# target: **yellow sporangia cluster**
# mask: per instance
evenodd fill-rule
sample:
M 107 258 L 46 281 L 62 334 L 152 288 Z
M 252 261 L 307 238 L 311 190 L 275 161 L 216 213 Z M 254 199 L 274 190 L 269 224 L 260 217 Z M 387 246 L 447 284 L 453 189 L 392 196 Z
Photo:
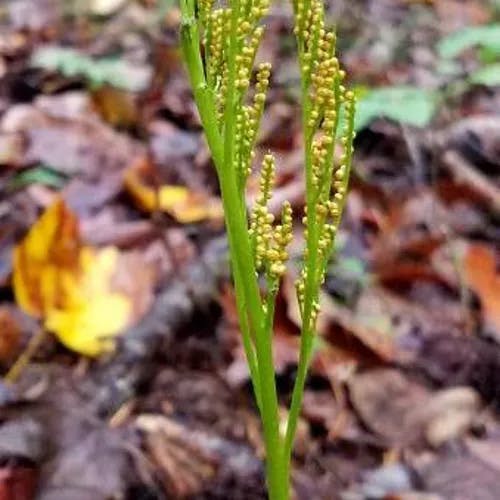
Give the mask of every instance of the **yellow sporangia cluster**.
M 295 34 L 297 38 L 305 111 L 304 134 L 308 199 L 303 221 L 307 243 L 304 255 L 304 267 L 296 283 L 299 299 L 302 304 L 305 294 L 322 283 L 345 202 L 352 152 L 355 97 L 344 85 L 345 74 L 336 55 L 336 34 L 325 27 L 323 0 L 294 0 Z M 237 174 L 238 186 L 242 194 L 251 171 L 258 131 L 263 114 L 271 73 L 271 64 L 262 62 L 254 71 L 255 58 L 264 33 L 261 23 L 269 8 L 269 0 L 240 0 L 237 14 L 225 3 L 214 6 L 214 0 L 199 0 L 199 17 L 203 30 L 204 62 L 207 83 L 213 93 L 219 132 L 224 133 L 226 107 L 232 105 L 235 126 L 233 167 Z M 250 232 L 256 268 L 274 281 L 284 274 L 288 256 L 286 248 L 292 237 L 291 206 L 284 203 L 280 224 L 276 224 L 268 208 L 275 177 L 275 162 L 272 155 L 266 154 L 263 159 L 260 180 L 260 193 L 250 214 Z M 313 249 L 316 255 L 313 280 L 308 279 L 308 249 Z M 238 43 L 231 45 L 229 36 L 237 15 L 236 32 Z M 234 95 L 228 91 L 228 79 L 231 75 L 234 79 Z M 343 148 L 342 156 L 336 158 L 335 147 L 340 142 Z M 312 320 L 318 307 L 315 300 L 312 306 Z M 228 93 L 233 102 L 227 102 Z
M 208 21 L 211 14 L 211 12 L 215 2 L 215 0 L 198 0 L 198 2 L 199 18 L 203 25 L 206 25 Z
M 237 94 L 236 119 L 236 129 L 235 160 L 242 188 L 250 171 L 256 137 L 264 106 L 265 98 L 269 82 L 271 67 L 269 63 L 261 63 L 257 69 L 252 104 L 245 104 L 245 97 L 250 88 L 254 71 L 254 64 L 257 51 L 265 30 L 259 23 L 269 10 L 269 0 L 242 0 L 240 4 L 237 25 L 238 44 L 235 55 L 235 86 Z M 203 30 L 204 55 L 206 76 L 209 87 L 214 91 L 217 108 L 217 118 L 221 123 L 226 107 L 226 101 L 228 90 L 230 38 L 232 12 L 230 7 L 213 8 L 212 0 L 203 0 L 199 7 Z
M 354 130 L 355 95 L 344 87 L 345 71 L 341 69 L 339 61 L 336 56 L 336 38 L 335 33 L 326 29 L 324 21 L 324 9 L 321 0 L 296 0 L 294 4 L 296 24 L 295 31 L 299 46 L 300 69 L 307 93 L 304 97 L 309 103 L 305 127 L 306 158 L 310 158 L 309 189 L 311 191 L 309 209 L 313 209 L 315 213 L 309 213 L 306 205 L 303 221 L 305 226 L 305 235 L 308 243 L 304 253 L 304 267 L 296 284 L 299 301 L 302 308 L 306 294 L 310 292 L 307 288 L 307 284 L 312 282 L 315 290 L 323 283 L 327 264 L 331 252 L 345 202 L 353 148 Z M 309 270 L 309 252 L 311 248 L 316 252 L 313 278 L 308 277 Z M 315 298 L 311 311 L 311 322 L 315 321 L 319 306 Z M 338 137 L 343 148 L 343 152 L 339 158 L 335 158 L 335 148 Z M 342 120 L 344 126 L 338 127 Z
M 225 114 L 229 105 L 234 106 L 231 111 L 234 118 L 234 150 L 233 165 L 239 190 L 243 197 L 246 182 L 251 172 L 258 132 L 263 113 L 271 75 L 271 63 L 263 62 L 254 68 L 256 55 L 265 30 L 260 23 L 269 10 L 269 0 L 239 0 L 237 14 L 228 5 L 220 4 L 214 8 L 212 0 L 203 0 L 198 5 L 204 49 L 204 64 L 207 83 L 213 93 L 219 130 L 224 133 Z M 285 264 L 288 258 L 286 248 L 292 237 L 292 211 L 289 202 L 283 205 L 280 223 L 275 225 L 274 217 L 268 209 L 274 183 L 275 171 L 275 162 L 272 155 L 266 154 L 263 159 L 260 180 L 260 193 L 250 216 L 250 232 L 256 268 L 258 272 L 263 272 L 270 282 L 276 282 L 285 273 Z M 235 14 L 237 15 L 236 30 L 237 43 L 232 45 L 230 36 Z M 228 96 L 228 80 L 231 74 L 234 78 L 234 96 Z M 232 97 L 233 102 L 225 102 Z
M 204 35 L 205 57 L 207 80 L 211 88 L 215 89 L 220 113 L 222 115 L 225 103 L 227 88 L 228 69 L 229 37 L 231 26 L 231 9 L 227 7 L 210 10 L 213 4 L 210 0 L 204 0 L 200 5 L 200 19 L 204 26 Z M 264 33 L 264 28 L 258 24 L 266 14 L 269 8 L 268 0 L 253 1 L 247 0 L 240 3 L 237 35 L 240 41 L 238 51 L 235 56 L 236 64 L 236 88 L 241 92 L 245 92 L 249 87 L 256 53 Z
M 237 114 L 236 135 L 236 160 L 240 182 L 243 186 L 251 172 L 251 166 L 254 155 L 254 149 L 257 137 L 257 133 L 264 110 L 266 95 L 269 85 L 269 80 L 271 72 L 271 63 L 261 63 L 258 67 L 256 78 L 255 91 L 252 105 L 243 105 L 241 111 Z
M 218 98 L 225 94 L 225 87 L 227 83 L 227 66 L 225 62 L 224 53 L 226 45 L 227 34 L 230 29 L 230 10 L 227 8 L 218 8 L 206 14 L 204 44 L 206 53 L 205 54 L 207 81 L 212 88 L 219 87 Z
M 275 176 L 275 159 L 270 153 L 263 158 L 260 181 L 260 192 L 253 209 L 250 220 L 250 235 L 252 239 L 255 261 L 257 270 L 264 270 L 270 280 L 277 280 L 284 275 L 286 268 L 285 264 L 288 259 L 287 247 L 292 238 L 292 209 L 289 202 L 284 202 L 281 217 L 281 224 L 273 226 L 274 216 L 269 212 L 268 204 L 271 199 Z

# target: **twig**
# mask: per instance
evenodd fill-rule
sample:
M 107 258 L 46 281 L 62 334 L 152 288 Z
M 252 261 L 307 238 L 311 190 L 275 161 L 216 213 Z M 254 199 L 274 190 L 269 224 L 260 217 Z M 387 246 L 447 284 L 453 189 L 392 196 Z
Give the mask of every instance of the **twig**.
M 30 339 L 25 349 L 24 350 L 11 367 L 4 378 L 4 382 L 8 384 L 14 384 L 19 378 L 22 372 L 30 362 L 38 349 L 47 336 L 47 332 L 44 327 L 41 327 Z

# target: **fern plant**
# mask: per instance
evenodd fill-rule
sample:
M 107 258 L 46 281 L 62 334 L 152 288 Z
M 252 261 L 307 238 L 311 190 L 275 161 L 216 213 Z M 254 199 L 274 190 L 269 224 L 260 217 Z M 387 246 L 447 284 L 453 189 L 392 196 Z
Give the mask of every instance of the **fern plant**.
M 253 167 L 257 138 L 271 76 L 271 65 L 265 62 L 254 67 L 257 50 L 264 34 L 263 20 L 269 10 L 269 0 L 229 0 L 219 4 L 212 0 L 181 0 L 182 20 L 181 34 L 182 48 L 194 96 L 219 180 L 225 216 L 240 327 L 252 383 L 262 422 L 266 454 L 266 476 L 270 500 L 288 500 L 290 461 L 308 368 L 312 354 L 319 304 L 319 291 L 322 284 L 346 198 L 353 147 L 355 103 L 354 94 L 343 86 L 345 75 L 335 54 L 336 37 L 334 32 L 325 28 L 323 0 L 294 0 L 294 30 L 297 41 L 301 83 L 306 203 L 303 217 L 305 240 L 303 263 L 296 287 L 302 322 L 299 363 L 287 420 L 280 421 L 272 348 L 275 300 L 288 259 L 287 247 L 292 238 L 292 207 L 287 201 L 283 204 L 280 220 L 276 222 L 268 207 L 272 194 L 275 172 L 275 158 L 269 153 L 263 157 L 260 172 L 260 192 L 253 208 L 247 213 L 245 197 L 245 185 Z M 335 155 L 337 142 L 341 142 L 343 153 Z M 345 118 L 340 126 L 341 108 Z

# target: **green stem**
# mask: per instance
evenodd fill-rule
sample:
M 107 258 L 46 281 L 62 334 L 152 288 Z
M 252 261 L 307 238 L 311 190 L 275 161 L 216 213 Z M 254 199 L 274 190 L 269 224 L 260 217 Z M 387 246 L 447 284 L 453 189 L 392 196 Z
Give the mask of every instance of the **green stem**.
M 234 276 L 242 279 L 242 288 L 249 311 L 251 326 L 256 335 L 255 343 L 261 395 L 261 409 L 267 457 L 266 464 L 266 473 L 270 499 L 275 500 L 288 500 L 288 480 L 282 458 L 282 445 L 279 433 L 279 423 L 278 404 L 272 350 L 272 335 L 263 322 L 263 313 L 249 239 L 246 213 L 242 208 L 234 158 L 235 130 L 235 114 L 237 101 L 236 84 L 236 69 L 237 33 L 240 5 L 238 0 L 231 2 L 231 25 L 228 58 L 228 83 L 224 121 L 224 165 L 219 178 L 230 242 L 233 265 L 239 269 Z
M 194 16 L 194 3 L 189 0 L 182 0 L 181 2 L 182 16 L 183 14 L 181 29 L 181 43 L 191 85 L 196 103 L 207 140 L 217 171 L 222 167 L 224 159 L 224 154 L 222 144 L 222 139 L 218 130 L 216 119 L 216 109 L 213 91 L 207 86 L 203 64 L 199 48 L 200 41 L 199 34 L 198 25 Z
M 233 266 L 235 280 L 241 281 L 241 291 L 248 306 L 248 311 L 252 329 L 255 333 L 255 343 L 261 395 L 261 409 L 267 458 L 266 470 L 270 499 L 275 500 L 288 500 L 288 481 L 285 467 L 282 457 L 282 445 L 279 433 L 279 423 L 278 406 L 272 352 L 272 332 L 266 331 L 256 278 L 250 248 L 246 218 L 240 215 L 241 205 L 238 198 L 234 172 L 229 175 L 225 175 L 220 177 L 222 196 L 227 227 L 231 258 Z M 254 303 L 256 297 L 259 303 Z
M 255 350 L 251 335 L 246 308 L 246 304 L 244 292 L 242 288 L 240 277 L 234 278 L 235 286 L 236 302 L 239 322 L 242 335 L 242 339 L 246 358 L 249 366 L 250 376 L 260 414 L 262 411 L 262 401 L 260 385 L 260 381 L 257 360 Z M 235 268 L 232 273 L 236 275 L 237 269 Z
M 182 45 L 195 99 L 217 171 L 220 184 L 230 250 L 231 261 L 245 350 L 249 359 L 251 373 L 262 418 L 267 457 L 266 464 L 266 473 L 270 500 L 288 500 L 288 468 L 283 459 L 283 449 L 279 431 L 279 420 L 277 395 L 272 352 L 272 332 L 266 329 L 265 321 L 249 238 L 246 211 L 241 201 L 234 161 L 236 87 L 235 82 L 238 13 L 239 1 L 235 0 L 232 5 L 230 43 L 228 58 L 228 88 L 224 118 L 223 139 L 220 135 L 216 120 L 216 107 L 212 92 L 207 85 L 200 53 L 198 27 L 195 19 L 194 0 L 181 0 L 181 8 L 183 16 L 182 35 Z M 254 364 L 252 354 L 250 332 L 254 332 L 256 362 Z
M 208 144 L 213 156 L 215 165 L 218 172 L 222 171 L 223 161 L 223 151 L 222 142 L 215 119 L 215 102 L 212 94 L 206 83 L 202 62 L 199 50 L 199 29 L 187 2 L 182 3 L 183 10 L 182 47 L 195 99 L 206 134 Z M 248 319 L 245 309 L 245 301 L 241 283 L 241 279 L 235 279 L 235 291 L 237 298 L 237 305 L 239 321 L 242 333 L 243 343 L 250 370 L 251 378 L 258 405 L 260 408 L 261 401 L 257 362 L 248 324 Z M 236 265 L 234 271 L 235 275 L 237 271 Z
M 312 324 L 312 317 L 313 307 L 318 295 L 317 290 L 318 226 L 316 216 L 316 201 L 315 193 L 316 189 L 313 183 L 312 160 L 311 152 L 312 148 L 313 134 L 309 127 L 311 105 L 309 95 L 308 75 L 302 73 L 302 103 L 303 109 L 302 122 L 305 147 L 306 204 L 307 208 L 307 258 L 305 259 L 307 272 L 305 287 L 299 360 L 296 379 L 294 385 L 287 423 L 284 444 L 284 456 L 286 461 L 290 461 L 299 416 L 302 403 L 303 395 L 312 349 L 314 334 L 314 328 Z M 298 41 L 300 53 L 303 49 L 301 40 Z
M 267 468 L 267 474 L 269 486 L 269 496 L 271 500 L 279 499 L 280 500 L 288 500 L 289 496 L 289 460 L 284 452 L 283 440 L 280 435 L 280 430 L 279 425 L 280 421 L 279 414 L 277 414 L 277 419 L 275 419 L 276 427 L 273 431 L 277 432 L 278 442 L 273 458 L 276 462 L 276 470 L 271 470 L 272 465 L 268 459 Z M 276 297 L 279 289 L 279 281 L 271 279 L 268 282 L 268 287 L 265 305 L 265 325 L 264 330 L 272 341 L 274 325 Z M 270 479 L 276 480 L 276 484 L 270 485 Z M 272 367 L 274 381 L 274 364 Z M 269 449 L 266 449 L 267 453 L 269 453 Z M 275 473 L 276 477 L 272 478 Z

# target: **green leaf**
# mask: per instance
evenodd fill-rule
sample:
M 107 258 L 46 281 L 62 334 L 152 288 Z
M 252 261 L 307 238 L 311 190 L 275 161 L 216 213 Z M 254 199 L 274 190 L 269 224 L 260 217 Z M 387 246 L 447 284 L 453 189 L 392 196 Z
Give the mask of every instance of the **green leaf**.
M 470 27 L 460 30 L 445 37 L 440 41 L 437 48 L 439 55 L 443 58 L 450 59 L 456 57 L 465 50 L 476 46 L 488 50 L 489 53 L 500 55 L 500 24 L 492 24 L 483 26 Z
M 19 189 L 32 184 L 41 184 L 55 188 L 60 188 L 66 183 L 66 178 L 47 166 L 42 165 L 23 171 L 14 176 L 9 182 L 7 187 L 11 190 Z
M 470 79 L 471 83 L 493 87 L 494 86 L 500 86 L 500 63 L 496 64 L 493 64 L 480 69 L 471 75 Z
M 60 72 L 67 77 L 76 76 L 81 76 L 88 80 L 91 86 L 98 87 L 107 84 L 115 87 L 134 92 L 144 90 L 150 82 L 151 70 L 145 66 L 135 65 L 123 59 L 111 58 L 93 58 L 70 48 L 48 46 L 40 48 L 33 54 L 31 62 L 32 66 Z
M 344 257 L 340 259 L 339 258 L 338 267 L 347 274 L 354 277 L 360 277 L 364 275 L 366 271 L 365 272 L 365 267 L 363 261 L 355 257 Z
M 386 118 L 396 122 L 417 127 L 424 127 L 430 122 L 436 110 L 438 95 L 435 91 L 420 89 L 416 87 L 408 86 L 395 86 L 375 89 L 368 92 L 359 100 L 357 107 L 355 125 L 355 129 L 359 130 L 367 126 L 376 119 L 381 118 Z
M 462 65 L 458 62 L 454 60 L 443 59 L 439 61 L 439 65 L 436 69 L 437 73 L 446 77 L 460 77 L 463 73 L 463 69 Z

